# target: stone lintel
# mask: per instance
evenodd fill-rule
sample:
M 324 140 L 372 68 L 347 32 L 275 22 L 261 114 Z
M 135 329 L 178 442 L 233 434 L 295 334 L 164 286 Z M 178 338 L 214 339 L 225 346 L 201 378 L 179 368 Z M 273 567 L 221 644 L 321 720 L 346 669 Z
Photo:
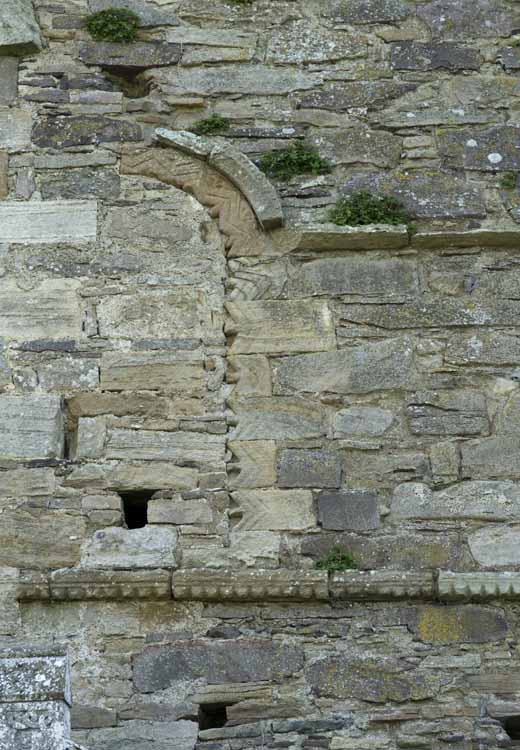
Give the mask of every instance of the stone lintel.
M 520 598 L 520 572 L 509 571 L 493 572 L 461 572 L 439 571 L 437 586 L 439 598 L 443 600 L 454 600 L 511 599 Z
M 332 598 L 346 600 L 408 599 L 412 598 L 433 599 L 435 594 L 433 572 L 411 572 L 391 570 L 375 570 L 373 571 L 349 571 L 332 574 L 330 584 L 330 593 Z
M 339 226 L 329 223 L 311 224 L 292 227 L 294 234 L 294 251 L 319 251 L 352 250 L 397 249 L 405 247 L 409 244 L 409 236 L 406 226 L 402 225 L 395 226 L 380 224 L 375 224 L 351 227 L 352 226 Z
M 324 600 L 328 599 L 328 573 L 317 571 L 278 571 L 264 570 L 242 571 L 225 570 L 219 571 L 193 569 L 174 572 L 172 582 L 174 599 L 180 599 L 210 601 L 243 601 Z
M 510 247 L 517 248 L 520 241 L 520 228 L 510 227 L 490 227 L 472 230 L 447 231 L 429 231 L 419 232 L 411 238 L 411 247 L 415 249 L 429 249 L 444 248 L 447 244 L 456 247 L 477 247 L 488 248 L 499 247 L 506 248 Z
M 208 162 L 211 166 L 225 176 L 243 195 L 251 206 L 261 226 L 265 229 L 273 229 L 283 225 L 283 214 L 280 199 L 275 189 L 267 178 L 250 159 L 233 147 L 227 144 L 222 144 L 207 138 L 201 137 L 186 131 L 173 131 L 160 127 L 156 132 L 156 138 L 159 143 L 172 147 Z

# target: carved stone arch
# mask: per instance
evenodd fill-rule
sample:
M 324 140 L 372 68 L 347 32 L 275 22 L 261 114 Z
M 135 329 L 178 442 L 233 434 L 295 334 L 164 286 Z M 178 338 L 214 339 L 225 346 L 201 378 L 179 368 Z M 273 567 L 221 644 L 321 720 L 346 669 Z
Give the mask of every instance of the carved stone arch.
M 122 161 L 122 173 L 140 175 L 154 178 L 190 193 L 203 205 L 209 208 L 210 214 L 217 219 L 219 227 L 225 238 L 225 245 L 229 257 L 261 255 L 267 248 L 268 242 L 265 230 L 281 226 L 283 222 L 282 208 L 278 195 L 267 179 L 249 159 L 230 146 L 217 146 L 211 141 L 183 131 L 177 132 L 160 129 L 156 131 L 156 139 L 159 145 L 125 152 Z

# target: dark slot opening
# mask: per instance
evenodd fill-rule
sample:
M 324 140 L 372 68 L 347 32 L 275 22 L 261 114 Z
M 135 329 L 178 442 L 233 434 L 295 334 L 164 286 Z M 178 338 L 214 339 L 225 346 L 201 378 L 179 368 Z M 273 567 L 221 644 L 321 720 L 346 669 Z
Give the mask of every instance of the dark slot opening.
M 512 740 L 520 740 L 520 715 L 519 716 L 515 716 L 507 717 L 500 720 L 506 732 Z
M 148 519 L 148 503 L 155 491 L 156 490 L 143 490 L 121 493 L 120 494 L 123 504 L 123 509 L 125 522 L 128 529 L 134 529 L 146 526 Z
M 227 719 L 226 704 L 204 704 L 199 706 L 199 726 L 200 730 L 219 728 L 226 725 Z

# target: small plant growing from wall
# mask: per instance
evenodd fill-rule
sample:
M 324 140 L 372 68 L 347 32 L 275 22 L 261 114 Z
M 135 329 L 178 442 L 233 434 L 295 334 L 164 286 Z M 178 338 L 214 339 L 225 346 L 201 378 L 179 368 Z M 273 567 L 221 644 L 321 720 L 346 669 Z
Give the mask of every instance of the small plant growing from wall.
M 276 179 L 287 180 L 294 176 L 307 174 L 314 175 L 325 174 L 331 172 L 331 166 L 329 162 L 322 158 L 316 150 L 307 146 L 300 142 L 297 143 L 287 148 L 270 152 L 261 157 L 259 161 L 259 167 L 269 176 Z
M 324 558 L 316 562 L 316 568 L 319 570 L 324 570 L 332 573 L 335 572 L 341 572 L 347 570 L 356 569 L 357 565 L 352 555 L 347 551 L 338 546 L 334 546 Z
M 329 220 L 339 226 L 360 226 L 370 224 L 406 225 L 412 234 L 415 229 L 410 216 L 401 202 L 393 197 L 385 196 L 377 196 L 367 191 L 360 191 L 339 200 L 329 214 Z
M 514 190 L 516 186 L 517 182 L 517 177 L 516 173 L 512 172 L 506 172 L 500 177 L 499 184 L 501 189 L 508 190 Z
M 229 130 L 230 124 L 227 119 L 217 114 L 214 114 L 205 119 L 202 119 L 196 122 L 193 127 L 193 131 L 199 135 L 218 135 L 226 132 Z
M 140 19 L 138 15 L 132 11 L 120 8 L 108 8 L 89 16 L 86 22 L 86 28 L 94 40 L 99 41 L 122 43 L 129 43 L 135 41 L 140 23 Z

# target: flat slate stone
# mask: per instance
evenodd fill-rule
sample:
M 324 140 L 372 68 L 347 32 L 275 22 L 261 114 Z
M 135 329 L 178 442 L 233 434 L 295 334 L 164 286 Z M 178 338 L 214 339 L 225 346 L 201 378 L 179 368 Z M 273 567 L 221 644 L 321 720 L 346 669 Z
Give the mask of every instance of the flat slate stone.
M 416 11 L 418 16 L 429 28 L 434 38 L 443 39 L 457 39 L 466 40 L 471 37 L 478 38 L 485 38 L 508 37 L 518 26 L 518 15 L 512 7 L 508 7 L 500 0 L 459 0 L 455 3 L 450 0 L 429 0 L 425 3 L 418 3 Z
M 89 145 L 95 145 L 106 142 L 133 142 L 141 140 L 142 136 L 141 128 L 136 124 L 99 115 L 89 115 L 87 116 L 62 116 L 42 118 L 37 122 L 33 130 L 32 137 L 33 143 L 38 146 L 59 149 L 72 146 Z
M 153 692 L 173 686 L 180 681 L 193 681 L 200 678 L 205 678 L 209 684 L 272 681 L 278 682 L 302 669 L 304 661 L 303 653 L 299 648 L 268 639 L 242 639 L 230 641 L 211 641 L 199 640 L 177 641 L 168 645 L 149 647 L 133 659 L 133 682 L 137 691 L 143 693 Z
M 0 243 L 8 242 L 35 244 L 57 242 L 85 242 L 95 240 L 97 233 L 97 203 L 93 201 L 26 201 L 22 202 L 4 202 L 0 204 Z
M 34 11 L 32 0 L 2 0 L 0 7 L 0 55 L 26 55 L 40 50 L 43 44 L 39 28 Z
M 446 165 L 450 168 L 460 168 L 465 170 L 490 172 L 520 170 L 520 151 L 518 144 L 520 137 L 520 126 L 510 125 L 499 125 L 485 129 L 467 128 L 455 130 L 444 130 L 439 136 L 439 151 Z
M 488 435 L 490 427 L 485 396 L 478 391 L 468 390 L 458 391 L 418 392 L 408 401 L 406 409 L 411 433 L 421 435 Z
M 36 395 L 14 396 L 3 393 L 0 397 L 0 412 L 2 416 L 0 423 L 0 457 L 5 458 L 31 459 L 44 458 L 60 458 L 63 453 L 63 419 L 61 398 L 57 396 L 40 394 Z
M 16 99 L 18 91 L 18 59 L 14 57 L 0 57 L 0 106 L 12 104 Z
M 393 43 L 391 53 L 391 64 L 394 69 L 401 70 L 427 71 L 445 69 L 452 71 L 465 70 L 480 70 L 481 58 L 479 52 L 475 49 L 448 42 L 430 43 L 425 43 L 410 41 Z
M 339 487 L 341 480 L 341 459 L 338 453 L 325 450 L 298 450 L 293 449 L 281 451 L 278 470 L 278 483 L 280 487 L 292 488 L 303 487 L 330 487 L 335 488 Z
M 140 70 L 178 64 L 182 53 L 182 45 L 160 42 L 137 42 L 132 44 L 103 42 L 88 42 L 80 45 L 79 59 L 87 65 L 95 65 L 107 68 L 126 68 Z
M 352 531 L 365 531 L 378 528 L 380 524 L 379 504 L 377 494 L 368 492 L 350 491 L 326 491 L 320 493 L 317 500 L 318 510 L 318 522 L 325 530 Z

